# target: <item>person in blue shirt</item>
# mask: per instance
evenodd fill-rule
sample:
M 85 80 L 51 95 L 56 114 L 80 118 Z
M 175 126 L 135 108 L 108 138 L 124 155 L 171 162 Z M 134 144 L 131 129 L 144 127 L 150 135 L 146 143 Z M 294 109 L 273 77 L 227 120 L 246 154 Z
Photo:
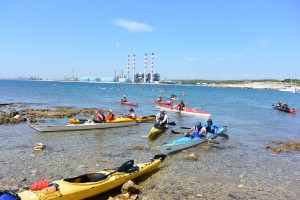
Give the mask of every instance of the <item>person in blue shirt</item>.
M 204 124 L 205 131 L 206 133 L 208 132 L 214 134 L 216 134 L 219 128 L 218 126 L 213 123 L 212 119 L 208 119 L 207 121 L 208 122 Z
M 206 134 L 205 127 L 202 127 L 201 122 L 199 121 L 197 121 L 195 126 L 190 129 L 186 132 L 184 134 L 185 136 L 200 137 L 198 138 L 203 137 L 205 137 L 209 145 L 209 142 L 210 144 L 208 136 Z M 193 132 L 192 133 L 192 134 L 189 133 Z

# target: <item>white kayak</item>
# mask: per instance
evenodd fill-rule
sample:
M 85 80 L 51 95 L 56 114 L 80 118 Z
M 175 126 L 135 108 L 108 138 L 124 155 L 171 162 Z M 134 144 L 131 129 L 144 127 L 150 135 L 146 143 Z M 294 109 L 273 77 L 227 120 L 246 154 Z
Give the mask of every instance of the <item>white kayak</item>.
M 29 126 L 37 131 L 42 132 L 47 132 L 66 131 L 87 130 L 96 129 L 101 129 L 112 128 L 130 126 L 137 125 L 138 123 L 133 122 L 115 123 L 93 123 L 85 122 L 87 123 L 80 124 L 76 124 L 58 125 L 29 125 Z
M 163 106 L 156 106 L 157 108 L 162 109 L 167 111 L 178 112 L 176 113 L 186 114 L 195 115 L 209 117 L 211 115 L 210 112 L 200 111 L 196 109 L 190 109 L 190 108 L 183 111 L 184 110 L 179 110 L 175 107 Z
M 201 138 L 197 137 L 193 137 L 189 136 L 190 137 L 184 137 L 174 141 L 165 143 L 162 145 L 157 147 L 162 154 L 166 154 L 166 155 L 171 153 L 199 145 L 199 144 L 207 142 L 206 138 L 202 137 Z M 226 132 L 227 128 L 226 126 L 219 128 L 217 134 L 207 133 L 208 137 L 211 139 L 218 137 L 218 134 L 223 134 Z

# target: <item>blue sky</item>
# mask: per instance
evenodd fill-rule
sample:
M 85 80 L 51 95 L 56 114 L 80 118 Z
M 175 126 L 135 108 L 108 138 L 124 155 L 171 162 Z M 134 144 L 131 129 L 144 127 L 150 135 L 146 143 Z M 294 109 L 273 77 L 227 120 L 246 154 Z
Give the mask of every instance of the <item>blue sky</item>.
M 240 79 L 282 79 L 290 77 L 300 79 L 300 1 L 296 0 L 212 0 L 162 1 L 154 0 L 148 1 L 142 0 L 138 1 L 130 0 L 125 1 L 83 0 L 0 0 L 0 72 L 1 78 L 11 78 L 21 76 L 37 76 L 45 78 L 61 78 L 65 76 L 90 77 L 114 77 L 114 72 L 127 74 L 127 56 L 131 55 L 130 78 L 132 74 L 132 55 L 136 54 L 136 72 L 144 72 L 144 54 L 148 54 L 147 72 L 150 72 L 151 62 L 151 53 L 154 53 L 154 71 L 161 74 L 162 79 L 204 79 L 217 80 Z

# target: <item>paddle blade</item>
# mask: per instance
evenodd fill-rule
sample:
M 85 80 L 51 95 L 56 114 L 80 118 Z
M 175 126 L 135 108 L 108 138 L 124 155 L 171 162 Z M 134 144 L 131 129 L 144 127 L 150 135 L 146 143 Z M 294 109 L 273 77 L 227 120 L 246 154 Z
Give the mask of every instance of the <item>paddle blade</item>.
M 171 130 L 171 133 L 176 134 L 183 134 L 180 132 L 178 132 L 174 130 Z
M 169 122 L 168 125 L 175 126 L 177 124 L 174 122 Z
M 209 139 L 209 142 L 213 144 L 221 144 L 217 141 Z
M 226 138 L 230 138 L 229 137 L 227 134 L 223 133 L 216 134 L 218 135 L 218 136 Z

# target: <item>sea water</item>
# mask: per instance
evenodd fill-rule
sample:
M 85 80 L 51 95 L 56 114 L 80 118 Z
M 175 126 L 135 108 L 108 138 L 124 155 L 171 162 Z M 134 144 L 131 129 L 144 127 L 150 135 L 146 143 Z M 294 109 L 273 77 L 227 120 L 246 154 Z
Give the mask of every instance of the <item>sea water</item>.
M 286 102 L 292 108 L 300 109 L 300 94 L 295 94 L 270 90 L 238 89 L 177 85 L 139 84 L 117 84 L 65 82 L 19 81 L 0 80 L 0 103 L 28 103 L 28 106 L 39 108 L 50 108 L 54 106 L 70 106 L 76 108 L 91 108 L 112 109 L 114 113 L 127 113 L 131 106 L 116 103 L 126 94 L 128 101 L 140 103 L 138 107 L 132 107 L 138 116 L 156 115 L 159 111 L 150 100 L 157 100 L 158 96 L 162 96 L 163 100 L 168 100 L 169 95 L 174 94 L 185 103 L 188 108 L 197 108 L 211 113 L 211 117 L 216 124 L 220 126 L 227 125 L 229 139 L 218 138 L 220 145 L 202 145 L 169 155 L 155 172 L 135 180 L 140 186 L 140 196 L 152 199 L 200 199 L 299 199 L 300 173 L 299 169 L 300 159 L 299 151 L 292 151 L 288 153 L 275 153 L 261 147 L 265 145 L 277 146 L 271 142 L 279 141 L 290 142 L 299 142 L 300 128 L 300 113 L 294 115 L 273 109 L 272 104 L 277 101 Z M 155 147 L 163 143 L 180 138 L 181 134 L 172 134 L 169 130 L 152 142 L 148 142 L 143 136 L 147 135 L 154 123 L 145 123 L 131 127 L 97 130 L 39 133 L 29 127 L 27 123 L 8 125 L 0 125 L 0 189 L 14 188 L 29 185 L 38 180 L 44 178 L 54 180 L 115 167 L 130 159 L 140 162 L 146 162 L 158 153 Z M 207 117 L 201 117 L 167 112 L 171 122 L 175 121 L 177 125 L 170 128 L 179 132 L 185 132 L 180 127 L 193 127 L 196 121 L 206 122 Z M 46 148 L 43 152 L 37 153 L 32 150 L 37 142 L 45 143 Z M 45 123 L 66 123 L 69 119 L 51 119 Z M 197 156 L 197 160 L 187 160 L 182 157 L 193 153 Z M 111 193 L 106 194 L 92 199 L 106 199 Z M 184 97 L 181 92 L 187 93 Z M 17 110 L 24 109 L 18 106 Z

